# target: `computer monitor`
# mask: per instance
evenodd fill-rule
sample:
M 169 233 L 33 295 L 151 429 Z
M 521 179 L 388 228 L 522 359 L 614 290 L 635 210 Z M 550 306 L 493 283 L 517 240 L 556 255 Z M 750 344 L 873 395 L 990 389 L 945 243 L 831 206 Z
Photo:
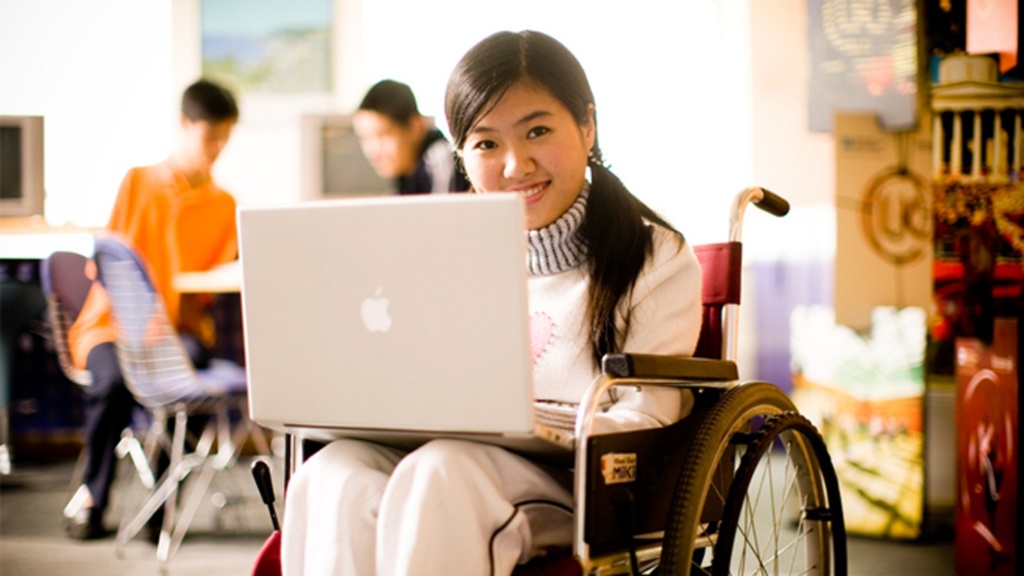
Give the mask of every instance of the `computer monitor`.
M 42 116 L 0 116 L 0 217 L 25 217 L 43 214 L 45 193 L 44 182 L 44 133 Z
M 300 196 L 303 200 L 392 194 L 396 191 L 393 182 L 379 176 L 364 155 L 352 124 L 352 116 L 343 114 L 306 114 L 301 119 Z

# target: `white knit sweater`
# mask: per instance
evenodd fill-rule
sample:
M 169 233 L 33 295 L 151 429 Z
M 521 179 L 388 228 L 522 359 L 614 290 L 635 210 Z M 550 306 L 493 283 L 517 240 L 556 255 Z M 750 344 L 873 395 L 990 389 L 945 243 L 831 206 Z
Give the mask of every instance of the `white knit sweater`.
M 571 209 L 545 229 L 528 232 L 530 276 L 528 283 L 535 389 L 540 416 L 550 424 L 565 429 L 571 429 L 576 407 L 587 388 L 600 372 L 592 358 L 584 323 L 589 278 L 585 258 L 586 246 L 577 231 L 588 196 L 585 189 Z M 622 348 L 623 352 L 657 354 L 693 354 L 701 326 L 701 270 L 692 249 L 670 230 L 652 223 L 653 255 L 644 266 L 626 302 L 621 303 L 617 326 L 623 327 L 622 311 L 628 307 L 632 314 L 629 334 Z M 642 391 L 631 387 L 616 390 L 616 402 L 608 399 L 605 412 L 598 415 L 594 431 L 600 433 L 665 425 L 678 420 L 681 408 L 680 394 L 676 390 L 652 388 Z

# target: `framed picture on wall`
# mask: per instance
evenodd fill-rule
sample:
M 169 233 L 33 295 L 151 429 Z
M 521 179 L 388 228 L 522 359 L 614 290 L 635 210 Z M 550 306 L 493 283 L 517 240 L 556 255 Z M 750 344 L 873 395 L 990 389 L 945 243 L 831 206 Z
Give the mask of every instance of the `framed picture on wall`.
M 285 2 L 274 0 L 200 0 L 200 21 L 203 76 L 219 80 L 244 93 L 306 94 L 331 92 L 332 88 L 331 41 L 333 14 L 333 0 L 292 0 Z

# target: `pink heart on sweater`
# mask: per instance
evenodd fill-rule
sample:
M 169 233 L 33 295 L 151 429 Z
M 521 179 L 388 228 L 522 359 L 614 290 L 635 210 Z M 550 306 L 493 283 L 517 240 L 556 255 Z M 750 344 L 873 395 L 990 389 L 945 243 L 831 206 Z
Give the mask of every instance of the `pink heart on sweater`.
M 530 319 L 530 335 L 532 358 L 534 365 L 536 363 L 552 343 L 554 334 L 554 323 L 552 318 L 544 312 L 537 312 L 532 315 Z

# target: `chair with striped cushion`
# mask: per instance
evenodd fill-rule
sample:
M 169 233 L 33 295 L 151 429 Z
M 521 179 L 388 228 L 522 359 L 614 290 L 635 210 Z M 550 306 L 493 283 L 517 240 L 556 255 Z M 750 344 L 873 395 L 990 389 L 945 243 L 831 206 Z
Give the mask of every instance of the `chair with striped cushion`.
M 264 453 L 269 452 L 261 432 L 247 418 L 246 379 L 244 368 L 225 360 L 213 360 L 208 368 L 199 370 L 194 366 L 179 334 L 170 321 L 161 296 L 155 289 L 146 264 L 140 255 L 118 236 L 96 237 L 95 256 L 99 279 L 108 296 L 117 331 L 116 350 L 126 384 L 138 403 L 152 414 L 151 427 L 146 437 L 145 453 L 150 464 L 164 452 L 169 460 L 167 469 L 136 510 L 122 521 L 116 538 L 119 551 L 162 506 L 164 517 L 157 549 L 158 560 L 166 563 L 176 552 L 216 472 L 224 470 L 237 463 L 241 444 L 251 438 Z M 179 490 L 183 482 L 195 470 L 199 475 L 184 497 L 184 506 L 178 511 Z

